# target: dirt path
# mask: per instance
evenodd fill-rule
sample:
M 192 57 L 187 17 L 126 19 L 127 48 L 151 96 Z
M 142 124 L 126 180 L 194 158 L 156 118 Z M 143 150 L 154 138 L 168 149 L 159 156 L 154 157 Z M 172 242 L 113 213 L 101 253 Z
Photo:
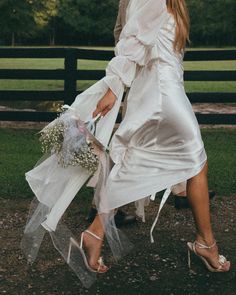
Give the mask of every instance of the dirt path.
M 236 196 L 218 197 L 211 204 L 214 230 L 222 253 L 230 258 L 232 265 L 232 270 L 226 274 L 218 274 L 208 273 L 198 259 L 193 259 L 193 271 L 189 272 L 187 265 L 186 241 L 193 240 L 194 227 L 191 212 L 187 209 L 178 211 L 173 206 L 171 199 L 163 210 L 158 224 L 155 231 L 155 244 L 151 244 L 149 240 L 149 230 L 158 206 L 158 200 L 149 208 L 147 213 L 149 221 L 145 224 L 140 222 L 123 229 L 134 243 L 135 247 L 133 252 L 112 267 L 108 273 L 100 276 L 91 289 L 87 290 L 82 287 L 80 282 L 52 245 L 48 236 L 44 240 L 36 263 L 32 266 L 27 266 L 26 261 L 21 252 L 19 245 L 27 216 L 29 200 L 15 200 L 1 199 L 0 234 L 1 263 L 0 268 L 0 294 L 20 295 L 25 294 L 35 295 L 42 294 L 65 294 L 82 295 L 86 294 L 115 295 L 156 295 L 206 295 L 210 294 L 219 295 L 234 295 L 236 290 L 236 256 L 236 230 L 235 226 Z M 66 213 L 65 221 L 73 232 L 79 236 L 79 232 L 86 225 L 84 221 L 86 209 L 79 207 L 79 202 L 75 201 Z M 131 205 L 128 209 L 131 213 L 133 209 Z M 78 215 L 83 217 L 79 220 Z
M 217 114 L 236 114 L 236 104 L 232 103 L 225 104 L 221 103 L 194 103 L 193 105 L 193 109 L 195 113 L 210 114 L 214 113 Z M 16 128 L 37 129 L 41 129 L 47 124 L 44 122 L 24 122 L 4 121 L 0 121 L 0 128 Z M 227 128 L 236 128 L 236 125 L 201 125 L 201 127 L 214 128 L 218 128 L 222 127 Z M 9 107 L 0 106 L 0 111 L 15 110 L 17 109 L 15 109 L 7 108 Z M 23 109 L 26 111 L 33 111 L 35 110 Z

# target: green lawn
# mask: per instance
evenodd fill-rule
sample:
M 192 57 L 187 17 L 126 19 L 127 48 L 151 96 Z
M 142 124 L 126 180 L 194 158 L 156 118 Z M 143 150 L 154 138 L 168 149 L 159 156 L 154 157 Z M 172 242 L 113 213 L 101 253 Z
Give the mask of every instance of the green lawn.
M 0 59 L 0 69 L 64 69 L 64 63 L 63 59 Z M 64 81 L 48 80 L 0 80 L 0 89 L 3 90 L 64 90 Z M 207 92 L 211 91 L 226 92 L 236 92 L 236 82 L 228 81 L 230 82 L 185 82 L 186 92 Z M 184 65 L 186 70 L 235 70 L 236 66 L 236 61 L 207 61 L 205 62 L 185 62 Z M 55 110 L 54 105 L 56 104 L 34 101 L 29 102 L 25 101 L 20 102 L 16 101 L 0 101 L 0 105 L 2 105 L 19 108 L 33 108 L 39 110 Z M 107 63 L 106 61 L 84 60 L 78 60 L 78 69 L 105 69 Z M 84 90 L 94 83 L 96 81 L 77 81 L 77 90 Z
M 0 197 L 7 198 L 27 198 L 33 195 L 32 194 L 24 178 L 24 174 L 33 167 L 41 155 L 40 147 L 36 133 L 38 131 L 27 130 L 5 129 L 0 129 L 0 135 L 1 139 L 0 144 L 0 184 Z M 235 155 L 236 149 L 236 129 L 203 129 L 202 133 L 209 160 L 209 180 L 210 188 L 216 190 L 219 195 L 229 195 L 235 193 L 236 189 L 236 181 L 235 177 L 236 173 L 236 159 Z M 87 189 L 83 189 L 83 195 L 87 195 L 90 191 Z
M 63 59 L 10 59 L 0 59 L 0 69 L 64 69 L 64 64 Z M 7 89 L 36 90 L 44 89 L 51 90 L 58 90 L 63 89 L 63 81 L 39 80 L 0 80 L 0 89 Z M 186 82 L 186 91 L 236 91 L 236 82 Z M 203 62 L 185 62 L 184 64 L 185 70 L 235 70 L 236 66 L 236 61 L 205 61 Z M 78 60 L 78 69 L 86 69 L 90 70 L 97 69 L 104 70 L 107 64 L 107 61 L 83 60 Z M 79 90 L 83 90 L 90 86 L 95 81 L 81 81 L 77 83 Z
M 10 58 L 6 59 L 0 59 L 0 69 L 64 69 L 64 60 L 62 59 L 18 59 L 14 59 Z M 0 80 L 0 90 L 64 90 L 64 81 L 48 80 Z M 236 82 L 229 81 L 227 82 L 185 82 L 185 87 L 187 92 L 236 92 Z M 235 70 L 236 66 L 236 61 L 205 61 L 203 62 L 185 62 L 184 64 L 185 70 Z M 51 103 L 36 101 L 21 101 L 23 102 L 15 101 L 0 101 L 0 105 L 18 108 L 31 108 L 42 111 L 45 110 L 57 110 L 58 104 L 62 104 L 64 102 Z M 105 69 L 108 62 L 107 61 L 85 60 L 78 60 L 78 69 L 85 69 L 89 70 L 98 69 Z M 77 89 L 81 91 L 92 85 L 96 81 L 77 81 Z M 84 47 L 82 48 L 113 50 L 113 47 Z M 198 48 L 198 50 L 204 50 L 206 49 Z

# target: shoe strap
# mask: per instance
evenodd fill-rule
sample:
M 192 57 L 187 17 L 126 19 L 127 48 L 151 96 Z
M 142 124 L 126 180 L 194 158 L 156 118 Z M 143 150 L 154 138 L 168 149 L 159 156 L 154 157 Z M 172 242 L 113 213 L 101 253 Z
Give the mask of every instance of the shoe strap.
M 103 241 L 103 239 L 92 232 L 88 230 L 83 231 L 89 234 L 97 239 L 101 241 Z
M 218 260 L 222 267 L 222 264 L 223 266 L 226 261 L 227 263 L 227 260 L 225 256 L 221 255 L 219 255 L 219 260 Z
M 202 244 L 197 241 L 195 241 L 195 244 L 198 245 L 199 248 L 202 249 L 209 249 L 213 248 L 216 244 L 216 241 L 214 241 L 214 243 L 212 245 L 208 246 L 204 244 Z

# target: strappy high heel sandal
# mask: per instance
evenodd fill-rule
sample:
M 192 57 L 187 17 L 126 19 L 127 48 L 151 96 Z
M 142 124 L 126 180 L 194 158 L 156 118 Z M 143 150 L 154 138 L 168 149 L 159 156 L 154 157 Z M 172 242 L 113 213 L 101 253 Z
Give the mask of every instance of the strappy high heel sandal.
M 108 270 L 107 266 L 105 271 L 102 271 L 103 266 L 105 266 L 104 261 L 103 263 L 103 259 L 101 256 L 98 260 L 98 263 L 99 265 L 97 269 L 94 269 L 89 265 L 87 257 L 83 248 L 84 233 L 88 233 L 89 234 L 98 240 L 103 241 L 103 239 L 98 236 L 90 231 L 89 230 L 85 230 L 81 235 L 80 246 L 78 243 L 72 236 L 70 239 L 69 249 L 68 251 L 67 262 L 69 265 L 70 259 L 72 246 L 73 246 L 77 247 L 80 252 L 82 256 L 86 267 L 89 271 L 97 273 L 106 273 Z
M 191 267 L 191 252 L 195 254 L 196 256 L 200 258 L 205 265 L 207 269 L 211 272 L 225 272 L 229 271 L 230 267 L 229 269 L 223 269 L 223 265 L 227 262 L 229 262 L 223 255 L 219 255 L 219 257 L 218 261 L 220 265 L 218 268 L 213 267 L 207 260 L 206 258 L 198 254 L 196 250 L 196 245 L 201 249 L 209 249 L 213 248 L 216 244 L 216 240 L 211 246 L 204 245 L 196 241 L 192 243 L 190 242 L 187 243 L 188 251 L 188 265 L 190 269 Z

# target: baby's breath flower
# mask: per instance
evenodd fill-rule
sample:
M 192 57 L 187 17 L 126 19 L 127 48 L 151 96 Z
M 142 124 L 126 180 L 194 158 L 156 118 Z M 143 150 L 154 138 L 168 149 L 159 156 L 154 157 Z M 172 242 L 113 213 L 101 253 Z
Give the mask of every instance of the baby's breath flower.
M 92 143 L 87 143 L 86 138 L 86 130 L 84 125 L 74 119 L 66 117 L 62 115 L 56 119 L 54 123 L 50 125 L 43 129 L 40 139 L 42 150 L 45 153 L 50 152 L 57 155 L 58 159 L 58 163 L 65 168 L 69 166 L 76 166 L 78 165 L 88 170 L 93 173 L 96 171 L 99 163 L 99 160 L 97 156 L 93 151 Z
M 63 139 L 65 128 L 64 123 L 58 119 L 57 119 L 53 125 L 45 128 L 41 134 L 40 140 L 43 152 L 46 153 L 50 151 L 53 153 L 59 153 L 62 147 Z

